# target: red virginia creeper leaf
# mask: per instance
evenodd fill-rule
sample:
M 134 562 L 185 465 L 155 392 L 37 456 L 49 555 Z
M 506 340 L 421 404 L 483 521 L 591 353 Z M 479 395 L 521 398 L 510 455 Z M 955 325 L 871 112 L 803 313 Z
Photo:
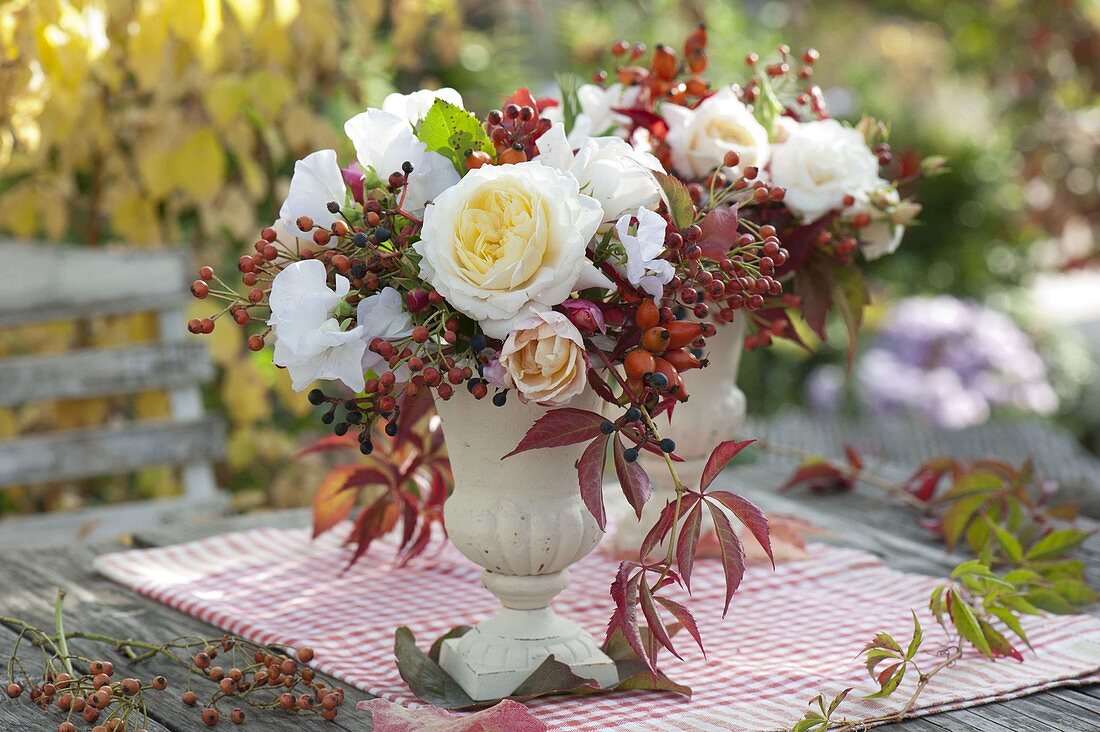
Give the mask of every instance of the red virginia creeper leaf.
M 726 514 L 715 505 L 708 505 L 715 528 L 720 549 L 726 585 L 726 590 L 723 613 L 723 618 L 726 614 L 733 596 L 741 583 L 745 572 L 746 564 L 744 549 Z
M 614 462 L 617 476 L 626 498 L 635 511 L 640 520 L 643 507 L 652 495 L 652 485 L 649 477 L 638 462 L 627 462 L 624 455 L 625 449 L 617 434 L 614 443 Z
M 611 587 L 611 594 L 616 604 L 616 609 L 608 628 L 605 643 L 609 643 L 616 630 L 622 634 L 631 648 L 652 674 L 657 674 L 655 665 L 645 649 L 638 626 L 637 609 L 639 598 L 639 586 L 644 572 L 639 572 L 630 578 L 630 570 L 638 566 L 636 562 L 624 562 L 620 564 L 616 578 Z
M 835 493 L 844 492 L 854 487 L 855 481 L 848 471 L 837 466 L 826 460 L 819 458 L 804 461 L 780 489 L 782 491 L 804 487 L 816 493 Z
M 586 506 L 596 521 L 600 529 L 604 530 L 606 526 L 606 516 L 603 498 L 603 484 L 607 447 L 610 436 L 602 434 L 591 442 L 582 454 L 577 466 L 581 496 Z
M 716 446 L 712 452 L 702 472 L 700 480 L 700 490 L 704 491 L 733 458 L 737 455 L 746 447 L 756 440 L 746 440 L 744 441 L 725 441 Z
M 770 531 L 768 521 L 761 509 L 747 499 L 737 494 L 727 491 L 715 491 L 705 494 L 720 503 L 734 514 L 742 524 L 746 526 L 771 560 L 774 569 L 775 563 L 770 540 Z
M 675 550 L 677 566 L 686 587 L 690 593 L 690 577 L 699 542 L 701 525 L 701 504 L 697 501 L 687 512 L 676 536 L 676 545 Z
M 681 625 L 692 637 L 695 641 L 703 654 L 705 659 L 706 653 L 699 630 L 694 618 L 687 607 L 671 599 L 661 596 L 656 596 L 654 599 L 669 611 Z
M 387 476 L 377 469 L 358 465 L 345 465 L 334 468 L 324 479 L 315 493 L 313 505 L 313 537 L 315 538 L 347 518 L 357 501 L 362 487 L 373 484 L 388 485 Z
M 361 511 L 357 519 L 351 539 L 357 544 L 354 554 L 349 560 L 348 567 L 355 563 L 366 552 L 373 541 L 389 532 L 395 525 L 401 513 L 401 499 L 392 491 L 386 491 L 373 503 Z
M 852 445 L 845 444 L 844 447 L 845 456 L 850 467 L 857 473 L 863 470 L 864 463 L 860 454 Z
M 503 456 L 502 460 L 527 450 L 564 446 L 587 441 L 601 435 L 600 426 L 607 419 L 596 412 L 567 407 L 549 411 L 534 423 L 514 450 Z
M 678 659 L 683 660 L 675 648 L 661 618 L 647 583 L 643 581 L 640 586 L 640 595 L 642 611 L 651 635 L 657 641 Z
M 319 440 L 295 454 L 292 459 L 298 459 L 307 455 L 316 453 L 341 449 L 359 448 L 359 443 L 356 435 L 349 433 L 342 436 L 330 435 Z

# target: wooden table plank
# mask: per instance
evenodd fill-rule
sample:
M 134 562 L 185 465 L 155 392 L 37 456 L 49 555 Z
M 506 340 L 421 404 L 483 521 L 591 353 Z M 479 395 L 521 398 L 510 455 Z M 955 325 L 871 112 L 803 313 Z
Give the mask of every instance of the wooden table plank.
M 224 632 L 129 591 L 95 573 L 92 564 L 93 556 L 104 546 L 90 548 L 65 548 L 16 557 L 0 565 L 0 587 L 4 588 L 3 611 L 41 627 L 52 627 L 52 605 L 57 587 L 64 587 L 68 593 L 65 604 L 68 629 L 90 630 L 118 638 L 166 639 L 189 634 L 216 639 Z M 198 716 L 201 709 L 186 707 L 178 698 L 185 686 L 185 676 L 180 668 L 161 658 L 135 664 L 99 644 L 74 641 L 70 650 L 88 655 L 109 657 L 120 673 L 145 678 L 160 673 L 169 678 L 170 688 L 163 694 L 150 694 L 147 700 L 150 716 L 169 730 L 194 730 L 202 728 Z M 281 732 L 295 730 L 346 730 L 356 732 L 371 729 L 366 716 L 353 711 L 355 702 L 370 696 L 320 674 L 319 678 L 346 689 L 346 702 L 334 724 L 317 717 L 296 718 L 290 715 L 242 706 L 250 719 L 257 723 L 252 728 Z M 0 656 L 7 656 L 16 635 L 6 629 L 0 632 Z M 227 703 L 220 706 L 225 716 L 234 705 Z M 38 726 L 21 729 L 46 729 Z

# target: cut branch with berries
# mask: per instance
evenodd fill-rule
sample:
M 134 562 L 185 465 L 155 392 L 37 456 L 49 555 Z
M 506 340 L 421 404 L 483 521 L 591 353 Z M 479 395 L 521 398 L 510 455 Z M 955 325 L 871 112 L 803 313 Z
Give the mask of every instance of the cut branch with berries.
M 113 662 L 99 658 L 90 658 L 68 651 L 68 641 L 77 640 L 93 643 L 126 656 L 129 662 L 138 664 L 157 658 L 177 666 L 187 674 L 187 683 L 179 698 L 184 706 L 201 708 L 196 717 L 206 726 L 213 727 L 225 716 L 234 724 L 245 724 L 245 708 L 278 710 L 293 715 L 317 716 L 326 720 L 335 719 L 344 699 L 344 690 L 324 684 L 308 665 L 315 654 L 306 646 L 295 650 L 271 648 L 236 636 L 224 635 L 219 638 L 181 637 L 161 642 L 112 637 L 88 631 L 67 631 L 63 624 L 64 591 L 59 591 L 55 603 L 55 627 L 46 630 L 14 617 L 0 617 L 0 623 L 18 634 L 7 664 L 5 694 L 11 699 L 26 698 L 42 710 L 62 720 L 56 724 L 58 732 L 76 732 L 79 723 L 94 725 L 93 732 L 141 732 L 149 722 L 147 696 L 166 692 L 170 684 L 164 675 L 154 675 L 145 682 L 133 677 L 117 678 Z M 32 671 L 19 655 L 22 644 L 40 649 L 41 669 Z

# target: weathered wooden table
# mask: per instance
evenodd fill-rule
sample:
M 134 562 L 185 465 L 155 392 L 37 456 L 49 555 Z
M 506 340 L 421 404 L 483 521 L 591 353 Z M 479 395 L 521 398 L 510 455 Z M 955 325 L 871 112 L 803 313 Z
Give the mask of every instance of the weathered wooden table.
M 58 586 L 67 589 L 67 625 L 123 638 L 167 638 L 187 634 L 216 637 L 221 631 L 131 592 L 98 575 L 92 566 L 98 554 L 123 547 L 119 542 L 8 554 L 0 564 L 0 614 L 18 616 L 43 627 L 52 627 L 52 602 Z M 1036 450 L 1039 464 L 1068 483 L 1071 494 L 1088 499 L 1100 490 L 1100 463 L 1078 453 L 1064 437 L 1034 425 L 997 426 L 947 438 L 891 426 L 853 427 L 790 415 L 750 426 L 745 432 L 773 442 L 826 454 L 838 452 L 843 442 L 856 442 L 868 453 L 879 453 L 882 459 L 872 461 L 872 469 L 881 476 L 901 478 L 916 460 L 947 445 L 957 454 L 994 453 L 1017 462 Z M 874 489 L 861 485 L 853 493 L 837 496 L 779 495 L 772 490 L 789 475 L 796 461 L 776 455 L 761 455 L 752 463 L 728 470 L 719 480 L 753 498 L 767 510 L 808 518 L 831 534 L 822 541 L 860 548 L 874 553 L 898 569 L 944 575 L 960 560 L 929 539 L 901 507 L 888 504 Z M 976 730 L 983 732 L 1087 732 L 1100 729 L 1100 685 L 1052 690 L 1024 698 L 912 720 L 878 729 L 917 732 Z M 304 510 L 234 517 L 138 533 L 131 538 L 134 546 L 164 545 L 256 526 L 305 526 L 310 518 Z M 251 710 L 245 728 L 271 731 L 310 729 L 370 730 L 369 719 L 353 711 L 354 703 L 369 695 L 347 688 L 347 703 L 334 723 Z M 151 695 L 149 732 L 203 729 L 195 709 L 184 707 L 176 694 Z M 0 732 L 56 730 L 57 714 L 43 713 L 23 699 L 14 702 L 0 696 Z M 1100 586 L 1100 537 L 1094 536 L 1083 549 L 1093 586 Z M 144 677 L 163 672 L 177 691 L 184 684 L 179 670 L 165 664 L 147 663 L 132 673 Z M 0 660 L 8 655 L 16 634 L 0 627 Z M 121 674 L 132 666 L 124 657 L 114 659 Z M 807 700 L 791 700 L 799 709 Z M 219 727 L 233 727 L 225 720 Z

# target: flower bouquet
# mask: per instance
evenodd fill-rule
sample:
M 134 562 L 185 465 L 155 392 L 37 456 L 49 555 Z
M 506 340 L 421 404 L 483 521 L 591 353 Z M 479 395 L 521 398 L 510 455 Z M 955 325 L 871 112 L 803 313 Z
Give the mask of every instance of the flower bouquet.
M 776 338 L 785 338 L 807 347 L 794 323 L 801 321 L 824 340 L 827 314 L 837 311 L 847 327 L 851 360 L 869 296 L 860 263 L 893 252 L 921 207 L 900 197 L 899 188 L 912 181 L 921 166 L 909 159 L 894 162 L 882 124 L 865 117 L 854 129 L 830 118 L 821 89 L 811 81 L 820 54 L 811 49 L 797 56 L 781 45 L 773 63 L 763 63 L 755 53 L 745 59 L 750 72 L 745 82 L 712 90 L 699 74 L 705 69 L 706 30 L 700 26 L 686 40 L 682 60 L 670 48 L 659 45 L 645 64 L 645 47 L 618 40 L 610 50 L 619 61 L 613 82 L 604 73 L 575 91 L 580 109 L 568 135 L 577 144 L 592 131 L 624 137 L 637 150 L 654 154 L 665 169 L 685 183 L 694 202 L 717 212 L 730 206 L 729 198 L 750 189 L 758 206 L 737 205 L 738 218 L 783 241 L 783 251 L 773 244 L 759 261 L 760 277 L 738 274 L 737 283 L 704 281 L 676 291 L 654 293 L 677 317 L 726 324 L 695 356 L 708 359 L 713 367 L 688 377 L 686 386 L 697 397 L 680 408 L 681 416 L 665 430 L 681 447 L 681 477 L 693 481 L 704 468 L 710 443 L 739 433 L 746 415 L 746 400 L 736 383 L 742 348 L 766 347 Z M 660 501 L 656 501 L 639 524 L 621 522 L 614 543 L 626 550 L 635 550 L 656 518 Z M 727 232 L 715 228 L 717 216 L 704 221 L 700 246 L 723 242 Z M 657 488 L 670 497 L 675 485 L 663 476 L 656 479 Z M 922 167 L 934 170 L 941 162 L 929 158 Z
M 339 435 L 370 455 L 379 429 L 396 436 L 430 395 L 441 418 L 454 484 L 443 508 L 448 537 L 464 555 L 484 568 L 483 583 L 504 605 L 499 613 L 463 634 L 453 633 L 441 641 L 439 665 L 475 701 L 507 697 L 553 663 L 604 688 L 666 683 L 656 669 L 661 648 L 676 654 L 671 627 L 676 624 L 702 645 L 689 609 L 669 593 L 688 589 L 703 516 L 713 523 L 722 548 L 727 606 L 745 571 L 745 553 L 732 519 L 740 520 L 770 555 L 767 522 L 759 509 L 733 492 L 709 489 L 717 473 L 749 443 L 715 439 L 705 469 L 690 483 L 677 477 L 677 444 L 659 431 L 657 418 L 689 399 L 683 375 L 707 364 L 697 354 L 742 311 L 759 312 L 784 293 L 778 269 L 791 258 L 765 211 L 781 204 L 784 192 L 730 152 L 707 188 L 666 173 L 664 143 L 653 134 L 654 153 L 644 148 L 639 124 L 631 141 L 605 131 L 585 112 L 583 87 L 548 101 L 521 89 L 481 119 L 465 109 L 457 92 L 447 89 L 392 96 L 344 124 L 357 158 L 343 168 L 332 150 L 317 151 L 298 162 L 278 218 L 238 263 L 244 296 L 205 266 L 192 293 L 228 301 L 221 314 L 244 326 L 258 320 L 265 327 L 248 338 L 253 351 L 273 344 L 273 357 Z M 593 549 L 605 530 L 604 473 L 607 462 L 638 517 L 652 494 L 652 481 L 638 459 L 643 452 L 659 457 L 675 488 L 636 558 L 622 563 L 610 586 L 615 608 L 602 646 L 572 621 L 556 616 L 548 604 L 568 583 L 567 568 Z M 634 85 L 645 98 L 690 110 L 719 94 L 694 75 L 690 85 L 676 80 L 680 67 L 699 71 L 706 63 L 699 31 L 679 61 L 659 47 L 650 81 Z M 389 500 L 361 512 L 355 531 L 361 548 L 405 516 L 405 543 L 417 510 L 416 501 Z M 210 333 L 216 325 L 213 318 L 190 321 L 191 332 Z M 350 490 L 367 478 L 347 475 L 343 488 Z M 693 528 L 665 542 L 680 521 Z M 648 556 L 662 542 L 669 544 L 661 557 Z

